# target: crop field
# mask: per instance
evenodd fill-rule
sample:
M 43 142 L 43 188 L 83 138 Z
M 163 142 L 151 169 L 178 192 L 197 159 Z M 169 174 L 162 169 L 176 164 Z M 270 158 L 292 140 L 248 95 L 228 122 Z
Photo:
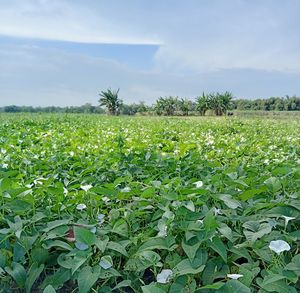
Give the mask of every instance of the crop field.
M 145 117 L 110 117 L 98 115 L 32 115 L 2 115 L 0 117 L 0 192 L 1 206 L 0 229 L 0 292 L 93 292 L 194 293 L 229 293 L 268 292 L 295 293 L 300 291 L 300 166 L 300 118 L 295 116 L 290 118 L 194 117 L 187 118 Z

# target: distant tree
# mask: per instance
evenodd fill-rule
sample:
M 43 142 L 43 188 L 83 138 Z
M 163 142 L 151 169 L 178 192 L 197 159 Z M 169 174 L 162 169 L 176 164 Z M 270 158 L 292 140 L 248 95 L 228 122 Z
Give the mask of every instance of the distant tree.
M 182 113 L 183 116 L 188 116 L 190 111 L 192 110 L 192 106 L 193 106 L 192 102 L 190 100 L 181 98 L 182 99 L 178 100 L 178 108 Z
M 210 102 L 208 96 L 204 94 L 204 92 L 203 91 L 202 95 L 196 98 L 196 110 L 201 114 L 199 115 L 204 116 L 206 112 L 209 108 L 210 106 Z
M 94 113 L 95 111 L 95 107 L 91 105 L 93 104 L 89 103 L 86 103 L 82 106 L 81 106 L 83 113 Z
M 13 113 L 17 112 L 21 112 L 21 107 L 14 105 L 8 105 L 10 106 L 5 106 L 4 108 L 4 112 L 9 112 Z
M 119 89 L 117 91 L 113 91 L 110 89 L 106 90 L 108 91 L 101 91 L 101 93 L 99 94 L 101 98 L 99 100 L 100 106 L 104 106 L 106 107 L 109 114 L 112 115 L 117 115 L 120 113 L 120 109 L 123 103 L 118 97 Z
M 178 99 L 179 98 L 170 96 L 168 97 L 164 97 L 166 98 L 161 97 L 156 101 L 155 110 L 158 115 L 162 115 L 163 114 L 168 116 L 172 116 L 174 115 L 178 105 Z
M 209 108 L 213 110 L 217 116 L 222 116 L 224 113 L 226 116 L 227 110 L 229 110 L 231 108 L 232 104 L 232 99 L 233 97 L 231 93 L 226 91 L 227 92 L 222 93 L 218 93 L 214 94 L 214 93 L 209 94 L 208 98 L 209 102 Z

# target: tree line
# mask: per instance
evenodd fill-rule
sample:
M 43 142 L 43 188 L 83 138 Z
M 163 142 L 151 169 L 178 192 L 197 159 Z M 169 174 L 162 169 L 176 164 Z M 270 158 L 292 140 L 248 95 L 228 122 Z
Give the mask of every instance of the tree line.
M 217 116 L 228 115 L 232 115 L 232 110 L 275 111 L 300 111 L 300 97 L 295 96 L 291 97 L 287 96 L 283 97 L 273 97 L 266 99 L 257 99 L 253 100 L 247 99 L 234 99 L 233 95 L 229 92 L 218 93 L 204 93 L 193 100 L 171 96 L 158 98 L 154 104 L 150 106 L 143 102 L 126 104 L 119 98 L 119 90 L 113 90 L 109 89 L 100 93 L 99 106 L 94 106 L 89 103 L 79 106 L 61 107 L 55 106 L 43 107 L 21 106 L 11 105 L 0 108 L 0 112 L 9 112 L 14 113 L 18 112 L 43 113 L 89 113 L 102 114 L 106 113 L 112 115 L 160 115 L 169 116 L 180 115 L 184 116 L 193 115 L 198 115 L 203 116 L 209 113 Z

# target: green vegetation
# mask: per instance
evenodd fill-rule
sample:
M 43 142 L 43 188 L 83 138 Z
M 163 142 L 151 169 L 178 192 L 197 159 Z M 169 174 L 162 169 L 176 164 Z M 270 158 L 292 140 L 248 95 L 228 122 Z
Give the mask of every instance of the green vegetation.
M 120 113 L 120 109 L 122 105 L 123 101 L 118 98 L 119 88 L 117 91 L 113 91 L 110 89 L 106 90 L 108 91 L 102 91 L 100 95 L 101 97 L 99 101 L 100 105 L 100 106 L 104 106 L 107 108 L 108 114 L 113 115 L 117 115 Z
M 94 115 L 73 115 L 69 114 L 51 115 L 22 114 L 14 115 L 0 114 L 0 194 L 1 198 L 0 239 L 0 292 L 132 292 L 155 293 L 168 292 L 229 293 L 268 292 L 299 293 L 300 259 L 299 245 L 300 237 L 300 178 L 299 157 L 300 153 L 299 118 L 274 119 L 227 117 L 192 117 L 188 118 L 160 117 L 109 117 Z
M 226 115 L 228 110 L 241 111 L 252 111 L 263 112 L 286 111 L 290 112 L 295 111 L 300 111 L 300 98 L 295 96 L 291 97 L 287 96 L 285 98 L 279 97 L 275 98 L 250 100 L 244 99 L 233 99 L 232 94 L 228 92 L 203 94 L 194 100 L 192 100 L 176 97 L 160 97 L 153 106 L 147 106 L 144 102 L 128 104 L 124 104 L 118 97 L 118 91 L 109 90 L 101 92 L 100 106 L 93 106 L 89 102 L 82 106 L 60 107 L 53 106 L 47 107 L 18 106 L 12 105 L 0 108 L 0 112 L 8 112 L 12 113 L 21 112 L 72 113 L 105 113 L 105 111 L 101 106 L 105 106 L 108 114 L 115 115 L 121 114 L 126 115 L 145 115 L 186 116 L 190 115 L 195 116 L 199 115 L 204 116 L 208 110 L 218 116 Z

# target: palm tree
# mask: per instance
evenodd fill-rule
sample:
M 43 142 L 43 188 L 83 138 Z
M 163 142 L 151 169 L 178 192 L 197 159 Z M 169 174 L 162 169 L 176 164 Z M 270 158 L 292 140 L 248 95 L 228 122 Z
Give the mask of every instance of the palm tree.
M 176 96 L 175 98 L 170 96 L 171 97 L 164 97 L 166 98 L 161 97 L 156 101 L 155 108 L 157 115 L 161 115 L 164 114 L 168 116 L 172 116 L 174 115 L 177 108 L 178 103 L 178 99 Z
M 225 93 L 218 93 L 214 94 L 214 93 L 209 94 L 209 99 L 208 97 L 209 103 L 209 108 L 213 110 L 217 116 L 221 116 L 224 114 L 226 115 L 228 109 L 230 109 L 232 101 L 232 95 L 231 93 L 226 91 Z
M 221 102 L 221 108 L 222 114 L 225 114 L 226 116 L 227 110 L 229 110 L 231 108 L 232 104 L 232 100 L 233 98 L 232 93 L 226 91 L 225 93 L 221 94 L 219 94 L 219 98 Z
M 196 108 L 198 112 L 199 112 L 201 116 L 205 116 L 206 111 L 209 109 L 210 103 L 208 96 L 204 94 L 204 91 L 201 97 L 200 95 L 196 100 Z
M 181 98 L 178 102 L 178 107 L 180 111 L 181 111 L 183 116 L 188 116 L 189 112 L 192 108 L 192 102 L 187 99 L 185 99 Z
M 110 89 L 106 90 L 108 91 L 101 91 L 101 93 L 99 94 L 101 98 L 99 100 L 100 106 L 106 106 L 107 110 L 110 115 L 118 115 L 120 111 L 120 109 L 123 103 L 118 97 L 119 89 L 117 91 L 113 91 Z

